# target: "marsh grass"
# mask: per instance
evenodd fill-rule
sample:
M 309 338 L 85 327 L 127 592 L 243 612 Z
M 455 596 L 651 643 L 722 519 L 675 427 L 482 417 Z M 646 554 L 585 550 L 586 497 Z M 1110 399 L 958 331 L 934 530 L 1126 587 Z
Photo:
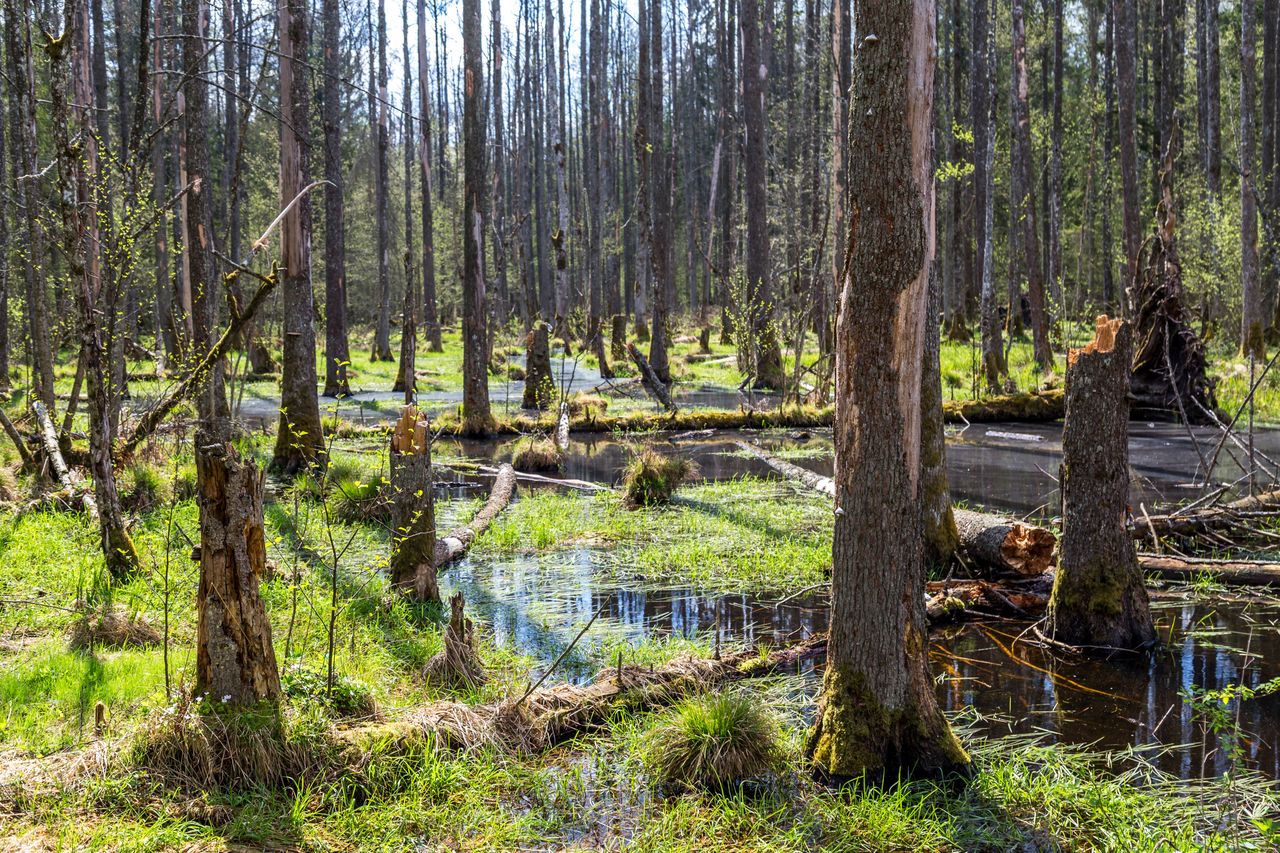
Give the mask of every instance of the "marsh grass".
M 630 507 L 655 506 L 667 503 L 678 488 L 696 475 L 697 468 L 694 462 L 683 457 L 664 455 L 652 447 L 644 447 L 627 466 L 623 474 L 622 485 L 626 503 Z
M 510 451 L 512 465 L 519 471 L 534 472 L 558 472 L 563 464 L 563 456 L 552 438 L 547 435 L 530 435 L 522 437 L 512 444 Z
M 761 703 L 761 699 L 742 688 L 688 699 L 679 705 L 653 730 L 646 761 L 659 785 L 670 790 L 728 791 L 744 781 L 760 778 L 780 768 L 783 758 L 777 723 Z

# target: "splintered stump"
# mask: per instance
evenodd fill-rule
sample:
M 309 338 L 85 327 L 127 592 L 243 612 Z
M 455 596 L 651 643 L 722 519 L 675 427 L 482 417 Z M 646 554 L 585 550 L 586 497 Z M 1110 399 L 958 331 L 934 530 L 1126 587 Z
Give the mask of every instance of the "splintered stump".
M 549 328 L 545 322 L 537 320 L 528 334 L 526 340 L 526 372 L 522 404 L 525 409 L 543 410 L 551 404 L 554 394 L 554 382 L 552 378 L 550 360 Z
M 516 472 L 510 464 L 503 464 L 498 470 L 488 501 L 467 525 L 453 530 L 446 536 L 436 541 L 434 547 L 434 564 L 437 569 L 463 556 L 478 536 L 485 532 L 495 518 L 509 503 L 516 487 Z
M 392 528 L 391 580 L 393 587 L 419 601 L 440 601 L 434 560 L 435 542 L 435 529 L 430 436 L 427 422 L 414 405 L 404 407 L 390 437 L 390 465 Z
M 484 684 L 487 678 L 475 647 L 474 625 L 464 614 L 464 601 L 461 593 L 456 593 L 450 598 L 451 616 L 444 632 L 442 650 L 429 660 L 423 672 L 424 679 L 429 683 L 457 690 L 470 689 Z
M 627 351 L 639 371 L 643 386 L 653 398 L 669 412 L 674 412 L 676 407 L 670 396 L 669 390 L 657 375 L 645 357 L 634 343 L 627 343 Z
M 267 563 L 263 522 L 263 479 L 253 460 L 241 459 L 230 444 L 214 443 L 202 432 L 196 439 L 197 490 L 200 515 L 200 573 L 197 604 L 198 613 L 196 693 L 247 704 L 280 697 L 281 687 L 272 641 L 271 627 L 258 589 Z
M 1063 532 L 1058 568 L 1048 609 L 1047 632 L 1052 639 L 1075 646 L 1129 650 L 1144 648 L 1155 640 L 1146 590 L 1132 539 L 1126 527 L 1126 510 L 1129 490 L 1127 437 L 1129 376 L 1132 349 L 1131 328 L 1124 320 L 1098 317 L 1095 338 L 1086 347 L 1069 351 L 1066 379 L 1066 418 L 1063 431 L 1063 460 L 1060 478 L 1063 507 Z

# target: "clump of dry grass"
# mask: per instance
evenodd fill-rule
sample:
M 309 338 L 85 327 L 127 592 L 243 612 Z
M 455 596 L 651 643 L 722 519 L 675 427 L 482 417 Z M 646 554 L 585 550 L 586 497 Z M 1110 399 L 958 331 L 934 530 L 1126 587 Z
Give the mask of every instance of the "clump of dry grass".
M 749 779 L 764 776 L 781 768 L 783 754 L 777 722 L 757 699 L 745 691 L 738 690 L 691 698 L 678 705 L 653 733 L 646 761 L 657 782 L 665 789 L 723 791 Z
M 512 466 L 518 470 L 529 472 L 554 472 L 560 470 L 563 458 L 553 439 L 545 436 L 525 436 L 517 440 L 512 447 Z
M 155 509 L 171 500 L 173 492 L 172 485 L 158 465 L 143 461 L 136 461 L 123 470 L 119 479 L 119 492 L 122 505 L 125 510 L 136 513 L 143 513 Z
M 379 521 L 389 524 L 391 517 L 391 504 L 387 491 L 388 485 L 380 478 L 374 477 L 367 481 L 346 481 L 337 484 L 333 507 L 334 514 L 341 520 L 352 523 L 365 523 Z
M 132 616 L 121 608 L 113 607 L 105 609 L 86 612 L 72 624 L 69 630 L 69 644 L 74 649 L 142 647 L 158 644 L 162 639 L 160 633 L 140 614 Z
M 19 489 L 17 476 L 12 468 L 8 466 L 0 466 L 0 503 L 11 503 L 17 501 L 19 494 Z
M 567 401 L 571 418 L 579 418 L 585 416 L 599 416 L 605 414 L 608 408 L 609 402 L 606 398 L 596 394 L 576 393 L 569 396 Z
M 696 475 L 697 468 L 694 462 L 683 457 L 667 456 L 650 447 L 646 447 L 632 460 L 624 471 L 623 482 L 624 495 L 627 505 L 633 508 L 641 506 L 652 506 L 666 503 L 678 487 Z

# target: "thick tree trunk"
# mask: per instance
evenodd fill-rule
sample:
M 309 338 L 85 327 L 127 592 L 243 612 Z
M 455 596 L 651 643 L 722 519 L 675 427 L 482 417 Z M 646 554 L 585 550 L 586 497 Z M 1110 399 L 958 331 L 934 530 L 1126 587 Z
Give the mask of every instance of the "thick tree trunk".
M 1258 250 L 1258 225 L 1255 121 L 1256 79 L 1256 28 L 1254 0 L 1243 0 L 1240 4 L 1241 17 L 1240 52 L 1240 119 L 1239 152 L 1241 222 L 1241 260 L 1242 300 L 1240 353 L 1243 357 L 1265 358 L 1264 326 L 1266 322 Z
M 934 5 L 930 0 L 865 0 L 857 5 L 855 31 L 877 36 L 861 45 L 855 66 L 851 115 L 851 221 L 837 339 L 836 513 L 833 552 L 831 631 L 828 660 L 815 725 L 805 749 L 821 774 L 837 779 L 871 777 L 895 781 L 901 771 L 947 772 L 967 766 L 969 760 L 936 704 L 926 658 L 923 533 L 920 512 L 921 411 L 919 402 L 929 268 L 934 254 L 932 124 Z
M 533 327 L 526 337 L 526 355 L 525 376 L 522 403 L 522 408 L 542 410 L 550 406 L 555 396 L 555 387 L 551 372 L 549 337 L 550 330 L 545 322 L 539 320 L 534 323 Z
M 310 171 L 310 113 L 311 91 L 308 67 L 294 58 L 308 55 L 309 35 L 307 0 L 281 0 L 279 11 L 281 118 L 280 171 L 280 198 L 285 214 L 281 226 L 281 254 L 283 270 L 283 363 L 280 419 L 271 467 L 289 476 L 323 460 L 324 446 L 317 395 L 314 309 L 311 276 L 311 205 L 309 196 L 293 202 L 308 184 Z
M 417 0 L 416 7 L 417 39 L 417 56 L 419 83 L 419 175 L 422 217 L 423 290 L 422 319 L 428 347 L 431 352 L 441 352 L 443 348 L 436 293 L 434 241 L 434 216 L 432 198 L 430 153 L 432 147 L 430 118 L 431 112 L 426 36 L 425 0 Z
M 419 601 L 440 602 L 434 559 L 435 547 L 435 528 L 430 426 L 414 405 L 406 405 L 391 435 L 390 467 L 392 522 L 392 552 L 390 560 L 391 585 Z
M 1051 530 L 994 514 L 956 509 L 953 514 L 960 544 L 967 558 L 980 565 L 997 571 L 1029 576 L 1042 574 L 1051 567 L 1056 538 Z
M 492 428 L 488 386 L 488 325 L 483 243 L 485 214 L 484 201 L 488 191 L 485 173 L 486 156 L 483 99 L 483 57 L 480 42 L 481 16 L 479 0 L 463 0 L 464 93 L 464 206 L 462 223 L 463 237 L 463 371 L 464 375 L 463 414 L 469 433 L 484 433 Z
M 1053 364 L 1048 334 L 1048 322 L 1045 303 L 1045 287 L 1040 256 L 1040 242 L 1034 191 L 1035 183 L 1032 168 L 1032 153 L 1025 29 L 1022 0 L 1012 1 L 1014 101 L 1015 113 L 1013 167 L 1019 170 L 1019 186 L 1023 196 L 1016 204 L 1023 228 L 1022 248 L 1028 287 L 1027 292 L 1031 316 L 1034 358 L 1042 371 L 1049 371 Z
M 269 621 L 258 590 L 267 564 L 263 517 L 263 477 L 252 460 L 242 460 L 232 446 L 202 431 L 196 438 L 197 493 L 200 512 L 200 576 L 197 601 L 198 616 L 196 693 L 218 700 L 247 704 L 280 698 L 281 688 Z
M 339 0 L 323 0 L 324 32 L 323 57 L 324 80 L 323 89 L 324 174 L 327 182 L 324 193 L 325 213 L 325 246 L 326 324 L 324 397 L 348 396 L 351 392 L 348 375 L 350 359 L 347 329 L 347 295 L 346 284 L 343 187 L 341 86 L 342 70 L 340 47 L 341 14 Z
M 1116 80 L 1116 98 L 1118 107 L 1120 164 L 1122 182 L 1123 218 L 1123 237 L 1127 261 L 1124 285 L 1127 292 L 1132 288 L 1138 271 L 1138 257 L 1142 241 L 1137 169 L 1137 138 L 1136 119 L 1137 93 L 1135 51 L 1135 0 L 1112 0 L 1115 30 L 1114 41 Z
M 1078 646 L 1133 650 L 1147 647 L 1156 639 L 1142 575 L 1125 521 L 1129 495 L 1127 398 L 1132 357 L 1131 327 L 1122 320 L 1098 317 L 1095 338 L 1087 347 L 1070 352 L 1067 374 L 1067 413 L 1063 434 L 1063 461 L 1060 479 L 1063 505 L 1063 532 L 1059 564 L 1049 608 L 1047 633 L 1056 640 Z

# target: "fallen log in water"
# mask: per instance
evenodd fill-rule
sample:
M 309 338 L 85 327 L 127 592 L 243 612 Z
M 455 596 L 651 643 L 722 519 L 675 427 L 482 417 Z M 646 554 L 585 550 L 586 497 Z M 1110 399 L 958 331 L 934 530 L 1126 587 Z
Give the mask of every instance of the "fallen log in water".
M 406 748 L 431 736 L 450 749 L 492 746 L 514 753 L 535 753 L 578 735 L 598 730 L 621 711 L 639 712 L 667 706 L 695 693 L 707 691 L 741 678 L 766 675 L 826 651 L 826 636 L 816 635 L 799 644 L 762 655 L 752 649 L 724 655 L 721 660 L 687 657 L 654 668 L 631 664 L 603 669 L 589 685 L 562 684 L 535 689 L 522 697 L 484 705 L 470 705 L 454 701 L 434 703 L 391 723 L 358 726 L 339 732 L 344 741 L 360 750 L 371 744 L 399 744 Z
M 1227 585 L 1246 586 L 1267 586 L 1280 587 L 1280 563 L 1223 560 L 1196 558 L 1182 558 L 1149 554 L 1139 554 L 1139 563 L 1144 574 L 1157 576 L 1166 580 L 1189 582 L 1202 578 L 1212 579 Z
M 1210 531 L 1229 529 L 1251 520 L 1280 517 L 1280 492 L 1272 491 L 1242 498 L 1224 505 L 1158 515 L 1146 516 L 1136 519 L 1131 530 L 1135 539 L 1149 538 L 1153 533 L 1157 536 L 1189 536 Z
M 981 580 L 939 581 L 926 583 L 926 614 L 931 625 L 960 620 L 969 615 L 975 615 L 1020 618 L 1037 618 L 1047 607 L 1053 582 L 1049 575 L 1009 583 L 995 584 Z
M 667 411 L 674 412 L 676 407 L 670 396 L 669 390 L 657 375 L 647 360 L 634 343 L 627 343 L 627 350 L 639 371 L 643 386 Z
M 963 422 L 970 423 L 993 422 L 1042 422 L 1060 420 L 1065 414 L 1065 397 L 1063 389 L 1048 389 L 1034 392 L 1000 395 L 977 400 L 950 400 L 943 403 L 944 420 L 950 423 Z
M 446 564 L 463 557 L 477 537 L 487 530 L 493 519 L 508 505 L 516 487 L 516 476 L 514 468 L 508 464 L 503 464 L 499 469 L 488 501 L 467 525 L 454 530 L 446 536 L 436 540 L 434 551 L 434 565 L 437 570 Z
M 984 567 L 1026 576 L 1040 575 L 1050 567 L 1056 538 L 1052 532 L 1044 528 L 992 514 L 956 509 L 954 515 L 962 547 L 966 556 Z M 737 446 L 750 453 L 787 478 L 834 498 L 836 489 L 832 479 L 777 458 L 746 442 L 736 442 Z

